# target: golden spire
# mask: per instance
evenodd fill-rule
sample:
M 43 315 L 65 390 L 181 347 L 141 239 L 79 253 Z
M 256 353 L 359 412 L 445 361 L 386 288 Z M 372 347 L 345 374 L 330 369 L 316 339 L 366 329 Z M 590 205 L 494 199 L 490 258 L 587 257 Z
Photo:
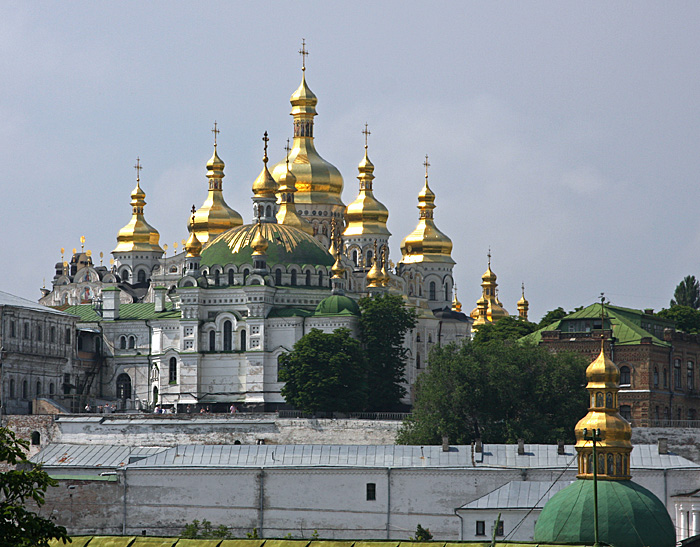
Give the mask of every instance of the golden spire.
M 578 453 L 578 479 L 593 479 L 592 450 L 591 434 L 596 434 L 596 449 L 598 457 L 597 474 L 599 480 L 627 480 L 631 478 L 629 462 L 632 448 L 631 439 L 631 425 L 619 414 L 618 397 L 620 374 L 618 367 L 605 353 L 605 330 L 604 326 L 605 314 L 604 308 L 605 300 L 601 294 L 601 350 L 597 358 L 588 366 L 586 373 L 590 404 L 589 411 L 585 417 L 577 423 L 575 430 L 576 438 L 576 449 Z
M 382 266 L 380 271 L 381 275 L 381 285 L 385 287 L 387 286 L 390 280 L 390 276 L 388 272 L 386 267 L 388 250 L 387 246 L 383 245 L 380 253 L 381 257 Z
M 296 177 L 298 193 L 295 200 L 299 204 L 304 204 L 312 209 L 316 205 L 330 205 L 335 213 L 342 215 L 344 206 L 341 197 L 343 186 L 343 179 L 338 169 L 320 156 L 315 147 L 314 140 L 314 121 L 318 99 L 308 86 L 305 77 L 307 51 L 304 39 L 299 53 L 302 57 L 302 78 L 301 83 L 290 99 L 292 107 L 291 113 L 293 117 L 294 140 L 289 157 L 291 171 Z M 272 176 L 279 182 L 285 171 L 285 164 L 282 160 L 273 167 Z
M 461 312 L 462 308 L 462 305 L 457 296 L 457 288 L 456 283 L 453 287 L 453 297 L 451 310 L 457 312 Z
M 428 169 L 430 165 L 426 154 L 424 164 L 425 170 L 425 183 L 418 196 L 419 222 L 413 232 L 403 239 L 401 246 L 402 257 L 401 262 L 405 264 L 427 262 L 438 262 L 454 264 L 454 260 L 451 257 L 452 243 L 449 237 L 442 233 L 434 224 L 433 215 L 435 196 L 428 184 Z
M 199 257 L 202 249 L 202 244 L 197 237 L 194 229 L 196 209 L 194 205 L 193 205 L 191 210 L 192 214 L 189 225 L 190 236 L 189 237 L 185 244 L 186 257 Z
M 243 224 L 243 220 L 240 214 L 227 205 L 223 196 L 224 163 L 218 155 L 218 146 L 217 142 L 220 131 L 216 121 L 212 130 L 214 137 L 214 151 L 212 156 L 206 164 L 207 170 L 206 176 L 209 180 L 209 188 L 207 197 L 202 206 L 195 213 L 194 229 L 197 237 L 204 246 L 217 235 L 232 228 Z
M 377 241 L 375 238 L 374 243 L 373 258 L 373 262 L 372 266 L 366 275 L 367 285 L 368 288 L 376 288 L 382 286 L 382 274 L 381 270 L 379 266 L 379 259 L 377 251 Z
M 344 237 L 361 236 L 382 236 L 389 237 L 391 234 L 387 228 L 387 222 L 389 214 L 387 208 L 375 198 L 373 192 L 374 166 L 368 157 L 368 142 L 367 137 L 371 134 L 366 125 L 362 132 L 365 137 L 365 151 L 364 156 L 358 167 L 359 174 L 358 179 L 360 183 L 358 196 L 346 209 L 347 226 L 343 233 Z
M 329 251 L 332 257 L 337 255 L 338 251 L 336 246 L 337 234 L 336 228 L 337 224 L 335 219 L 331 219 L 331 233 Z
M 254 194 L 254 198 L 270 198 L 275 196 L 278 186 L 268 169 L 267 165 L 268 161 L 267 149 L 269 140 L 267 131 L 266 130 L 262 139 L 264 142 L 264 154 L 263 159 L 264 167 L 260 174 L 253 183 L 252 189 Z
M 524 283 L 522 283 L 522 294 L 521 299 L 517 302 L 517 306 L 520 318 L 526 321 L 528 320 L 528 316 L 529 302 L 525 299 L 524 288 Z
M 144 215 L 145 199 L 146 195 L 140 187 L 140 172 L 143 168 L 140 162 L 140 158 L 137 157 L 137 161 L 135 167 L 137 174 L 136 180 L 137 184 L 131 194 L 132 217 L 129 223 L 120 230 L 117 237 L 118 245 L 112 252 L 146 251 L 154 252 L 162 254 L 163 250 L 159 244 L 159 235 L 158 231 L 145 221 Z
M 491 269 L 491 252 L 489 247 L 488 255 L 488 264 L 486 272 L 482 276 L 482 295 L 477 303 L 477 307 L 469 314 L 474 320 L 474 326 L 489 322 L 494 322 L 502 318 L 510 315 L 502 306 L 498 298 L 498 291 L 497 276 Z M 486 314 L 481 314 L 481 309 L 479 305 L 482 301 L 485 303 Z
M 304 219 L 298 214 L 295 203 L 295 193 L 297 192 L 296 183 L 296 178 L 293 173 L 289 170 L 289 154 L 290 150 L 289 141 L 288 139 L 285 149 L 287 152 L 286 171 L 278 180 L 279 185 L 277 189 L 279 193 L 280 199 L 279 210 L 276 216 L 278 223 L 293 226 L 300 229 L 313 236 L 313 227 Z
M 268 241 L 264 236 L 262 232 L 262 225 L 259 217 L 258 216 L 257 223 L 256 233 L 251 242 L 251 247 L 254 249 L 252 255 L 255 256 L 260 256 L 265 255 L 268 248 Z

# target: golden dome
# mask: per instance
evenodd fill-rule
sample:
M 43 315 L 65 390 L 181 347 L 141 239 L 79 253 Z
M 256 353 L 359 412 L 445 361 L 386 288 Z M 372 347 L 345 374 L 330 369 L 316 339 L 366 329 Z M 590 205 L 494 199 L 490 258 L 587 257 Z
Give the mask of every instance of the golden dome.
M 331 269 L 332 273 L 333 273 L 333 277 L 342 277 L 346 270 L 342 264 L 340 258 L 340 253 L 336 253 L 336 259 Z
M 263 169 L 260 174 L 255 180 L 252 187 L 254 197 L 262 198 L 267 197 L 274 197 L 277 192 L 278 187 L 277 183 L 272 176 L 267 166 L 268 161 L 267 150 L 267 132 L 265 132 L 263 140 L 265 141 L 265 150 L 263 159 L 264 165 Z
M 267 239 L 263 236 L 262 231 L 261 225 L 262 224 L 258 223 L 258 228 L 254 237 L 251 242 L 251 246 L 253 250 L 252 256 L 257 256 L 264 255 L 268 247 L 268 243 Z
M 377 252 L 377 240 L 374 241 L 373 263 L 370 269 L 366 275 L 367 287 L 375 288 L 383 286 L 383 275 L 379 266 L 379 258 Z
M 280 196 L 280 202 L 279 209 L 276 216 L 278 223 L 296 227 L 304 231 L 310 235 L 314 235 L 312 225 L 304 219 L 298 214 L 295 203 L 295 193 L 297 192 L 295 175 L 289 170 L 287 162 L 287 168 L 278 179 L 278 186 L 277 190 Z
M 489 322 L 494 322 L 509 315 L 498 298 L 498 291 L 497 276 L 490 268 L 491 254 L 489 250 L 488 259 L 488 266 L 486 271 L 482 276 L 482 296 L 477 302 L 477 307 L 471 311 L 470 316 L 474 321 L 474 325 L 477 326 Z M 486 309 L 486 315 L 480 314 L 480 304 L 485 303 Z
M 232 228 L 243 224 L 243 220 L 240 214 L 227 205 L 223 196 L 224 163 L 218 155 L 216 143 L 213 155 L 207 163 L 207 171 L 206 175 L 209 180 L 209 189 L 207 197 L 202 206 L 194 214 L 194 230 L 199 241 L 204 245 L 210 242 L 217 235 Z
M 194 213 L 190 222 L 189 227 L 190 234 L 188 239 L 185 244 L 186 257 L 199 257 L 203 246 L 201 242 L 198 239 L 192 227 L 194 222 Z
M 456 312 L 461 312 L 462 308 L 462 303 L 458 300 L 457 295 L 457 289 L 455 284 L 453 291 L 453 297 L 451 309 Z
M 159 233 L 156 229 L 146 222 L 144 217 L 145 197 L 146 195 L 140 187 L 140 180 L 137 176 L 137 184 L 131 194 L 132 217 L 129 223 L 120 230 L 117 237 L 118 245 L 112 252 L 149 251 L 163 254 L 163 250 L 159 244 Z M 137 159 L 137 170 L 140 169 L 140 164 Z
M 295 176 L 298 193 L 296 199 L 297 204 L 318 204 L 344 206 L 341 196 L 343 188 L 343 179 L 338 169 L 321 157 L 315 149 L 313 133 L 316 110 L 317 98 L 307 85 L 304 70 L 300 86 L 292 95 L 290 101 L 292 105 L 291 115 L 294 119 L 294 136 L 293 145 L 288 157 L 291 171 Z M 272 170 L 272 175 L 279 183 L 287 168 L 284 160 L 276 164 Z
M 519 312 L 519 316 L 527 321 L 528 317 L 529 302 L 525 299 L 524 292 L 524 283 L 522 286 L 522 295 L 520 299 L 517 303 L 517 307 Z
M 360 174 L 357 178 L 360 182 L 359 193 L 356 199 L 347 206 L 345 216 L 347 225 L 343 235 L 347 237 L 368 234 L 390 236 L 391 234 L 387 228 L 387 222 L 389 214 L 388 209 L 374 197 L 373 191 L 374 167 L 368 157 L 367 146 L 365 144 L 365 154 L 357 169 Z
M 401 244 L 402 257 L 401 262 L 405 264 L 425 262 L 440 262 L 454 264 L 454 260 L 451 257 L 452 243 L 449 237 L 442 233 L 434 224 L 433 215 L 435 196 L 428 184 L 427 165 L 427 156 L 426 159 L 426 168 L 425 183 L 418 197 L 418 208 L 420 212 L 419 223 L 412 233 L 405 237 Z

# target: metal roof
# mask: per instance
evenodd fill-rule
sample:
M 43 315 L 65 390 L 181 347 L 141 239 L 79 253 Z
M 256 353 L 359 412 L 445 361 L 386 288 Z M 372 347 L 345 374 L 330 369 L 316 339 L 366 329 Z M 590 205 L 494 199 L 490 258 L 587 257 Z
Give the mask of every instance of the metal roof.
M 562 489 L 571 484 L 570 479 L 556 482 L 546 481 L 511 481 L 486 495 L 462 506 L 460 510 L 483 509 L 542 509 L 549 499 Z
M 354 445 L 182 445 L 163 451 L 130 465 L 130 467 L 231 467 L 239 468 L 274 467 L 334 467 L 453 468 L 457 467 L 478 468 L 549 468 L 562 469 L 570 465 L 575 466 L 575 451 L 573 446 L 567 446 L 563 455 L 557 454 L 557 446 L 547 445 L 525 445 L 525 455 L 517 455 L 517 445 L 484 445 L 484 453 L 472 453 L 472 446 L 451 446 L 449 452 L 442 452 L 442 446 Z M 659 455 L 656 445 L 640 445 L 631 452 L 631 469 L 658 469 L 700 467 L 690 460 L 671 454 Z
M 44 467 L 93 468 L 102 468 L 111 469 L 123 467 L 129 463 L 130 457 L 147 457 L 167 449 L 163 447 L 134 447 L 119 445 L 82 445 L 60 444 L 51 444 L 29 459 L 34 463 L 43 463 Z
M 0 291 L 0 306 L 7 306 L 25 308 L 43 312 L 67 316 L 71 315 L 71 314 L 46 306 L 30 300 L 19 297 L 3 291 Z

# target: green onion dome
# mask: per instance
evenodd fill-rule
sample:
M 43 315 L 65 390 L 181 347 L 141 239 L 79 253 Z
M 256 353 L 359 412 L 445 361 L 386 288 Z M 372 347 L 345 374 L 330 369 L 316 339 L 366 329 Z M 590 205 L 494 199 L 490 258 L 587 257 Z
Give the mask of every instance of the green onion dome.
M 288 225 L 273 223 L 261 223 L 260 230 L 262 235 L 268 243 L 266 254 L 268 266 L 297 264 L 329 267 L 333 265 L 334 259 L 323 245 L 311 235 L 298 228 Z M 233 228 L 219 235 L 201 251 L 201 265 L 205 266 L 233 264 L 239 266 L 245 264 L 253 264 L 252 256 L 254 251 L 253 242 L 257 231 L 258 223 Z
M 360 308 L 356 301 L 344 295 L 332 295 L 319 302 L 315 311 L 314 315 L 318 316 L 341 315 L 351 315 L 360 316 Z
M 674 547 L 676 542 L 674 525 L 663 503 L 650 491 L 631 481 L 598 480 L 598 502 L 599 538 L 600 542 L 618 547 L 639 547 L 643 546 L 666 547 Z M 592 545 L 594 541 L 594 511 L 593 480 L 583 480 L 579 479 L 553 496 L 545 506 L 536 524 L 534 538 L 535 543 L 567 543 Z

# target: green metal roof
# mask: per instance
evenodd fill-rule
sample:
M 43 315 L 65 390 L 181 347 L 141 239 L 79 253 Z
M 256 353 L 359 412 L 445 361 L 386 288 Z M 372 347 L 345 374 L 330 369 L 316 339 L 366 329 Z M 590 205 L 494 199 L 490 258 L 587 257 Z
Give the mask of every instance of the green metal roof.
M 172 303 L 166 303 L 166 309 L 162 312 L 155 312 L 155 303 L 131 303 L 129 304 L 120 304 L 119 311 L 119 320 L 138 320 L 161 319 L 180 318 L 180 311 L 173 308 Z M 90 304 L 69 306 L 65 312 L 78 316 L 81 322 L 99 322 L 104 319 L 99 315 Z
M 663 503 L 650 491 L 631 481 L 599 480 L 597 485 L 599 538 L 602 543 L 620 547 L 639 547 L 640 545 L 658 547 L 675 547 L 675 528 Z M 594 480 L 578 480 L 559 492 L 548 501 L 536 523 L 534 539 L 536 542 L 589 543 L 594 541 Z
M 605 304 L 605 328 L 612 328 L 616 345 L 635 345 L 640 343 L 642 338 L 650 338 L 653 345 L 668 347 L 669 343 L 659 338 L 642 327 L 643 320 L 662 327 L 673 327 L 674 323 L 656 316 L 647 314 L 641 310 L 637 310 Z M 539 344 L 542 340 L 542 332 L 559 330 L 573 333 L 576 331 L 569 331 L 567 325 L 573 322 L 583 320 L 599 320 L 601 316 L 601 303 L 596 303 L 572 313 L 561 319 L 520 339 L 521 341 Z
M 358 303 L 354 300 L 344 295 L 331 295 L 320 302 L 316 308 L 314 315 L 319 316 L 330 316 L 341 315 L 346 316 L 350 315 L 359 316 L 361 313 Z
M 296 316 L 301 317 L 305 317 L 313 315 L 313 312 L 300 308 L 295 308 L 291 307 L 289 308 L 273 308 L 268 315 L 268 318 L 281 318 L 294 317 Z

